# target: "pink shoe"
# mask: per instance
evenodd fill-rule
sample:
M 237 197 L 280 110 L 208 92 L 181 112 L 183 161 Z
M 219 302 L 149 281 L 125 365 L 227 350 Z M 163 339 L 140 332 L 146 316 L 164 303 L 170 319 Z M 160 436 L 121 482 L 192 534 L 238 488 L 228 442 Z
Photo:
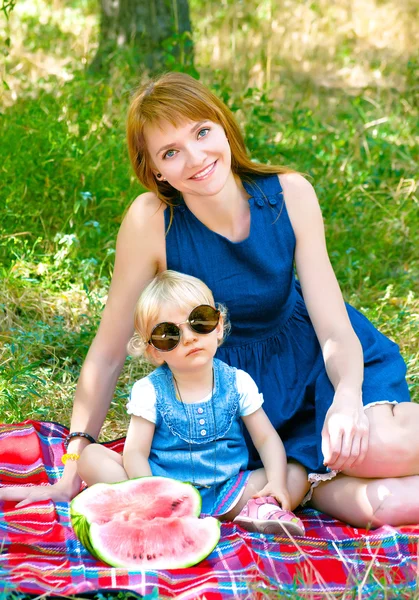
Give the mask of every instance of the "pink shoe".
M 272 497 L 250 498 L 239 514 L 234 518 L 233 522 L 239 525 L 244 529 L 251 532 L 258 532 L 266 534 L 301 536 L 305 536 L 305 530 L 302 521 L 290 511 L 286 510 L 282 510 L 276 500 Z

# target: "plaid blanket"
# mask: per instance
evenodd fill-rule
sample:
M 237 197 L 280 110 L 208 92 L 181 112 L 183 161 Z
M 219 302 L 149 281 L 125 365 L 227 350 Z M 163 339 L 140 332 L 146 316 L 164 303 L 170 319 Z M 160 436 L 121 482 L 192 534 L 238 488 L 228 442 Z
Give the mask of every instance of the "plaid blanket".
M 164 571 L 136 571 L 110 567 L 92 557 L 78 541 L 71 527 L 68 504 L 63 503 L 41 502 L 17 510 L 12 502 L 0 503 L 0 591 L 4 594 L 18 592 L 34 594 L 68 595 L 109 590 L 128 590 L 149 598 L 205 599 L 210 600 L 257 598 L 333 598 L 362 593 L 362 598 L 383 597 L 411 598 L 417 585 L 419 528 L 407 527 L 396 529 L 387 526 L 371 531 L 352 528 L 312 509 L 306 509 L 299 512 L 307 531 L 306 537 L 291 541 L 286 538 L 247 533 L 230 523 L 222 525 L 220 542 L 208 558 L 192 568 Z M 15 425 L 0 425 L 0 485 L 53 484 L 60 476 L 62 469 L 63 440 L 68 430 L 58 423 L 26 421 Z M 106 444 L 110 448 L 121 452 L 124 440 L 120 439 Z

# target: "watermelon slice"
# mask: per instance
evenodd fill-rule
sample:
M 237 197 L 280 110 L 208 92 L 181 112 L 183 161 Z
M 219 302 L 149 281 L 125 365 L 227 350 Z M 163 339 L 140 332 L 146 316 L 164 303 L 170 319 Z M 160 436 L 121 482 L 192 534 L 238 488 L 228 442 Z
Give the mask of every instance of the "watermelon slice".
M 214 549 L 220 539 L 220 524 L 218 520 L 210 517 L 203 519 L 198 518 L 201 510 L 201 498 L 199 492 L 191 485 L 168 478 L 155 476 L 136 479 L 114 484 L 95 484 L 74 498 L 70 507 L 72 523 L 77 536 L 81 542 L 91 554 L 113 566 L 134 569 L 173 569 L 191 566 L 201 561 Z

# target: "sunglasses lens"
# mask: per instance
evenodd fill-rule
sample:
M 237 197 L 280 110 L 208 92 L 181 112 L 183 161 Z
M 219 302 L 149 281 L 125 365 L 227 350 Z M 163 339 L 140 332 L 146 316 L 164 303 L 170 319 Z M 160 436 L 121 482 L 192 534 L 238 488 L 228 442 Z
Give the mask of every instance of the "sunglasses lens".
M 158 325 L 152 331 L 150 340 L 153 346 L 157 349 L 163 351 L 169 351 L 173 349 L 178 345 L 180 338 L 180 329 L 173 323 L 166 322 Z
M 196 332 L 202 334 L 208 334 L 215 330 L 218 324 L 220 315 L 219 311 L 208 305 L 202 305 L 197 307 L 190 313 L 189 320 L 190 327 Z

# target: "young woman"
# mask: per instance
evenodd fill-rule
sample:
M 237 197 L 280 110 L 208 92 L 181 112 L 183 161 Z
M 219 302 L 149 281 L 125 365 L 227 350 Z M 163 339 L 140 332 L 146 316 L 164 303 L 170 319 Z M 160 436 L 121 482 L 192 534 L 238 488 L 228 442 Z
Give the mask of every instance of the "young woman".
M 227 325 L 225 308 L 220 305 L 215 309 L 213 295 L 206 285 L 197 278 L 172 271 L 164 271 L 155 277 L 142 293 L 135 311 L 135 335 L 131 343 L 135 354 L 144 354 L 158 369 L 134 384 L 127 409 L 131 419 L 122 456 L 98 444 L 91 444 L 83 450 L 81 457 L 76 454 L 67 455 L 78 461 L 78 473 L 89 486 L 95 483 L 112 483 L 136 477 L 155 475 L 191 482 L 200 492 L 202 500 L 202 514 L 215 516 L 222 520 L 233 520 L 246 529 L 266 533 L 304 535 L 303 523 L 289 510 L 300 504 L 308 489 L 305 471 L 300 465 L 288 465 L 283 443 L 262 408 L 263 398 L 249 375 L 214 358 L 218 346 L 222 343 Z M 244 424 L 261 458 L 264 468 L 248 471 L 249 454 L 243 435 Z
M 257 164 L 248 158 L 240 131 L 229 109 L 204 86 L 185 74 L 169 73 L 141 88 L 133 96 L 128 115 L 128 145 L 134 170 L 142 184 L 150 190 L 133 201 L 118 234 L 114 274 L 100 327 L 87 356 L 78 384 L 71 424 L 68 452 L 79 453 L 88 442 L 80 433 L 96 439 L 106 415 L 131 335 L 134 308 L 141 291 L 157 273 L 169 268 L 202 278 L 214 294 L 215 300 L 229 306 L 232 329 L 229 337 L 216 356 L 228 364 L 249 372 L 264 396 L 264 409 L 282 439 L 289 458 L 305 467 L 314 486 L 313 506 L 356 526 L 419 523 L 419 406 L 409 402 L 404 363 L 396 345 L 379 333 L 361 314 L 344 303 L 327 254 L 321 213 L 313 187 L 299 174 L 280 167 Z M 0 497 L 22 500 L 20 506 L 39 499 L 68 500 L 78 492 L 80 483 L 75 461 L 67 461 L 62 480 L 50 488 L 39 487 L 2 490 Z M 258 467 L 258 456 L 248 438 L 251 455 L 250 468 Z

